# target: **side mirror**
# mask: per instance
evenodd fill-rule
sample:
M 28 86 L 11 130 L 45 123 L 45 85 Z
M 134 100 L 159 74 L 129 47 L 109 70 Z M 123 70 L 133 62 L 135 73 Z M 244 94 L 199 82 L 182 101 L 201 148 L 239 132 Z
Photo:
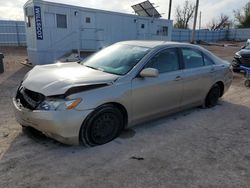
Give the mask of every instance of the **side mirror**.
M 143 69 L 140 73 L 140 76 L 143 77 L 158 77 L 159 73 L 159 71 L 157 69 L 153 68 L 147 68 Z

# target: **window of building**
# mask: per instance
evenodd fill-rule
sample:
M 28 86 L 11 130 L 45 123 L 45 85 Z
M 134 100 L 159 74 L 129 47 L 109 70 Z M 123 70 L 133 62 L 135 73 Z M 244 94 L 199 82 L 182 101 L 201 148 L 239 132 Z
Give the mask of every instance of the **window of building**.
M 85 22 L 87 23 L 91 23 L 91 18 L 90 17 L 86 17 Z
M 57 28 L 67 28 L 67 16 L 62 14 L 56 14 Z
M 31 27 L 31 22 L 33 15 L 34 17 L 34 11 L 33 13 L 34 9 L 32 8 L 31 10 L 31 7 L 26 7 L 25 10 L 25 19 L 27 27 Z
M 159 28 L 156 32 L 157 35 L 166 36 L 168 36 L 168 27 L 164 26 L 158 26 L 158 28 Z
M 168 36 L 168 27 L 164 26 L 162 28 L 162 35 L 164 36 Z
M 145 28 L 145 24 L 141 24 L 141 28 L 144 29 Z
M 167 49 L 160 52 L 156 55 L 147 63 L 146 68 L 154 68 L 158 70 L 160 74 L 161 73 L 169 72 L 179 70 L 179 62 L 177 49 L 173 48 L 171 49 Z
M 182 49 L 183 58 L 185 67 L 186 69 L 200 67 L 204 66 L 203 56 L 202 55 L 198 50 L 187 48 L 183 48 L 185 49 Z
M 32 17 L 31 16 L 27 16 L 26 20 L 27 18 L 26 25 L 27 23 L 27 27 L 31 27 L 31 19 Z

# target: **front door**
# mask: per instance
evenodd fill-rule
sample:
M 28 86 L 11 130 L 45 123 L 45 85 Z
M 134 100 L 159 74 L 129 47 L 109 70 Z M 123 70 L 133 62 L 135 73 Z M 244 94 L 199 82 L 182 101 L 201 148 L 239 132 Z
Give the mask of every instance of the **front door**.
M 81 34 L 80 38 L 81 42 L 81 49 L 86 50 L 96 50 L 97 46 L 97 31 L 98 31 L 96 27 L 96 20 L 95 13 L 85 11 L 83 12 L 82 13 L 82 26 L 80 29 Z
M 151 116 L 157 115 L 174 109 L 178 108 L 180 104 L 183 91 L 182 73 L 179 62 L 178 53 L 177 49 L 172 48 L 170 49 L 166 49 L 160 52 L 156 55 L 146 64 L 145 68 L 156 68 L 159 72 L 159 76 L 154 78 L 146 77 L 143 78 L 139 76 L 132 80 L 132 99 L 133 119 L 135 122 Z
M 137 23 L 137 37 L 139 40 L 143 40 L 148 39 L 149 35 L 149 31 L 148 33 L 149 29 L 148 24 L 148 20 L 140 19 L 138 19 L 136 23 Z

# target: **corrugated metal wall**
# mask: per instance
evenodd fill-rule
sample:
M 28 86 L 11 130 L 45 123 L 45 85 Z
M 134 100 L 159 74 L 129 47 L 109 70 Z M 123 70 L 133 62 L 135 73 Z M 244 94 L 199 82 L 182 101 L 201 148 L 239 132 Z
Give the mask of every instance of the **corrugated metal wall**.
M 234 39 L 237 40 L 241 41 L 242 40 L 250 39 L 250 28 L 246 28 L 248 29 L 230 29 L 228 34 L 228 38 L 232 40 Z
M 226 30 L 213 31 L 205 30 L 197 30 L 195 36 L 196 40 L 200 40 L 212 42 L 214 41 L 225 40 L 228 38 L 227 35 L 228 31 Z M 185 42 L 189 42 L 191 41 L 192 31 L 193 30 L 185 29 L 173 29 L 172 34 L 172 41 Z
M 0 20 L 0 46 L 25 46 L 26 44 L 26 39 L 25 26 L 25 22 L 21 21 L 10 21 Z

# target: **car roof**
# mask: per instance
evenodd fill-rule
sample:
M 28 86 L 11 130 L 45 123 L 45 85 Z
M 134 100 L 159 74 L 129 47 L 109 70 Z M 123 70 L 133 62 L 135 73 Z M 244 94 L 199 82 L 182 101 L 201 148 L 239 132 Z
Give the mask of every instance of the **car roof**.
M 166 41 L 148 40 L 130 40 L 132 41 L 127 41 L 117 42 L 120 44 L 124 44 L 134 46 L 138 46 L 155 49 L 156 50 L 161 49 L 165 47 L 184 47 L 196 49 L 201 51 L 207 55 L 211 58 L 212 58 L 214 62 L 218 62 L 219 59 L 221 62 L 221 59 L 206 49 L 198 45 L 188 43 L 174 42 Z
M 196 46 L 191 44 L 185 43 L 175 42 L 165 41 L 149 40 L 132 40 L 130 41 L 123 41 L 118 43 L 121 44 L 125 44 L 129 45 L 145 47 L 150 48 L 154 48 L 162 46 L 166 46 L 181 47 L 192 47 Z

